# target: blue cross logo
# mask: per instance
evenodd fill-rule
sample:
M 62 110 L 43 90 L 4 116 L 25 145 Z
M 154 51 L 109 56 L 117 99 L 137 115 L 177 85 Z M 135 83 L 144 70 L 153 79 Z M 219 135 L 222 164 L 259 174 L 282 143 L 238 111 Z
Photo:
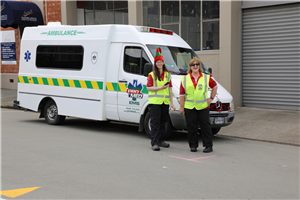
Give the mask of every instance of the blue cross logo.
M 26 53 L 25 51 L 25 57 L 24 58 L 26 61 L 27 63 L 28 61 L 29 60 L 31 59 L 30 55 L 31 57 L 31 54 L 28 49 Z

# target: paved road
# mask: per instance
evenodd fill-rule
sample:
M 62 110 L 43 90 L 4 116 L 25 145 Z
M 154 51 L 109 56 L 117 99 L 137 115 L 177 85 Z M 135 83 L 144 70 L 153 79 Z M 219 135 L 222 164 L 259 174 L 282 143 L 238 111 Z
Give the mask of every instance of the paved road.
M 67 119 L 65 125 L 59 126 L 48 126 L 43 119 L 38 119 L 38 114 L 24 111 L 2 108 L 2 191 L 11 190 L 20 188 L 41 187 L 33 191 L 17 197 L 14 199 L 299 199 L 299 147 L 286 145 L 216 136 L 214 140 L 214 152 L 210 154 L 205 154 L 200 151 L 196 153 L 189 152 L 185 133 L 178 133 L 170 142 L 171 148 L 155 152 L 150 149 L 150 141 L 144 134 L 136 132 L 138 127 L 71 118 Z M 6 196 L 1 197 L 11 199 Z

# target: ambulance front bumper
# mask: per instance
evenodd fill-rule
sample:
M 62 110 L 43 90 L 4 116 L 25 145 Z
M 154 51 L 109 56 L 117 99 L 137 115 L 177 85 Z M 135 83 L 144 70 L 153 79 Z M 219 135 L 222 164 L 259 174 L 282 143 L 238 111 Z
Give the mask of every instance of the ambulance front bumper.
M 210 111 L 209 117 L 211 126 L 213 128 L 218 128 L 230 125 L 233 121 L 235 116 L 235 112 L 233 111 L 227 112 L 229 111 L 222 112 Z M 170 116 L 172 124 L 175 129 L 187 129 L 186 123 L 185 116 L 179 113 L 181 112 L 178 111 L 174 111 L 170 113 Z

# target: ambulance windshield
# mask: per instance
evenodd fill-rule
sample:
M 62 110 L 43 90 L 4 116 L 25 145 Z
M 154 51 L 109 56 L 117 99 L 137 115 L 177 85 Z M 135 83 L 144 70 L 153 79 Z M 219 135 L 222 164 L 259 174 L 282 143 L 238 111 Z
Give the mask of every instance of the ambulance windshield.
M 188 49 L 179 47 L 163 46 L 155 45 L 147 45 L 150 51 L 154 58 L 156 51 L 157 47 L 159 46 L 161 49 L 165 64 L 168 70 L 173 74 L 187 74 L 189 68 L 188 65 L 190 61 L 193 57 L 198 57 L 192 49 Z M 201 66 L 203 70 L 204 73 L 209 74 L 208 70 L 206 68 L 202 62 L 201 61 Z

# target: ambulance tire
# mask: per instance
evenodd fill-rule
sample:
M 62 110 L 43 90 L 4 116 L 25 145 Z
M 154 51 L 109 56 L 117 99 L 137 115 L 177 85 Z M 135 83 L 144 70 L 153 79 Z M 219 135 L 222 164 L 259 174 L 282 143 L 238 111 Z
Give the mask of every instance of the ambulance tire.
M 48 100 L 45 105 L 44 110 L 44 114 L 46 122 L 51 125 L 58 125 L 63 123 L 65 119 L 65 116 L 58 115 L 58 109 L 56 103 L 52 100 Z
M 147 112 L 144 120 L 144 128 L 146 133 L 149 138 L 151 138 L 151 128 L 150 124 L 151 120 L 150 114 L 151 113 Z M 174 130 L 174 128 L 171 122 L 170 117 L 167 123 L 166 122 L 165 135 L 165 139 L 166 139 L 170 138 Z

